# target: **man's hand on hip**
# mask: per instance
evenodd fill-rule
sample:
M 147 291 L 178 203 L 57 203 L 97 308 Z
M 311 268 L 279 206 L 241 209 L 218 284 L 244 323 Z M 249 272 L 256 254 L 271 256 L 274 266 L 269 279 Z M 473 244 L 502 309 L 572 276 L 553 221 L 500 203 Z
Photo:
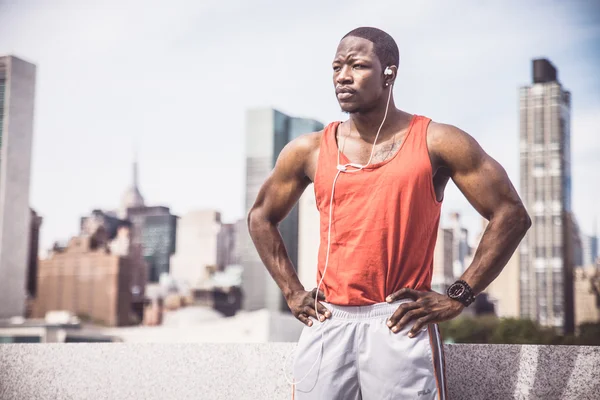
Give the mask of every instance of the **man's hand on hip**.
M 312 326 L 312 320 L 308 317 L 312 317 L 321 321 L 322 322 L 331 317 L 331 312 L 319 302 L 317 302 L 317 308 L 319 315 L 315 314 L 315 302 L 316 288 L 311 291 L 300 290 L 292 292 L 286 299 L 289 307 L 295 317 L 307 326 Z M 325 297 L 323 292 L 319 290 L 319 295 L 318 300 L 325 301 Z
M 408 288 L 404 288 L 388 296 L 385 300 L 389 303 L 401 299 L 411 298 L 413 302 L 402 303 L 390 318 L 387 323 L 388 327 L 395 333 L 400 332 L 410 321 L 415 321 L 413 328 L 410 330 L 408 336 L 413 337 L 426 325 L 440 322 L 452 319 L 460 314 L 464 308 L 464 305 L 457 301 L 436 292 L 424 292 Z

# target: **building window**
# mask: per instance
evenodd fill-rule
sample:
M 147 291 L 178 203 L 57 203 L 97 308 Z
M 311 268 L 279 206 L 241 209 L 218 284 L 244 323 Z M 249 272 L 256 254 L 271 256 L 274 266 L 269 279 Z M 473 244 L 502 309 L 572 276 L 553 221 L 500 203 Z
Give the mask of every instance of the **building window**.
M 537 215 L 534 219 L 535 221 L 536 229 L 538 229 L 543 230 L 545 227 L 545 218 L 546 217 Z
M 539 179 L 535 179 L 534 182 L 534 199 L 537 201 L 543 201 L 544 199 L 544 189 Z
M 521 161 L 521 173 L 522 177 L 529 177 L 528 176 L 529 172 L 528 167 L 528 161 L 526 158 L 522 158 Z M 526 181 L 527 178 L 525 178 Z
M 536 258 L 544 258 L 545 256 L 545 248 L 542 246 L 536 246 Z
M 539 106 L 534 108 L 534 144 L 544 144 L 544 133 L 543 129 L 544 125 L 543 122 L 544 112 L 543 107 Z
M 555 226 L 560 226 L 562 225 L 562 221 L 560 216 L 554 216 L 553 218 L 553 222 Z
M 544 160 L 542 159 L 536 159 L 535 162 L 534 166 L 537 170 L 537 168 L 543 169 L 544 167 Z
M 565 130 L 565 122 L 564 118 L 560 117 L 558 119 L 559 121 L 559 125 L 554 127 L 554 128 L 551 133 L 551 143 L 556 144 L 560 144 L 561 131 L 562 132 L 566 131 Z M 553 118 L 554 120 L 554 116 L 553 114 Z

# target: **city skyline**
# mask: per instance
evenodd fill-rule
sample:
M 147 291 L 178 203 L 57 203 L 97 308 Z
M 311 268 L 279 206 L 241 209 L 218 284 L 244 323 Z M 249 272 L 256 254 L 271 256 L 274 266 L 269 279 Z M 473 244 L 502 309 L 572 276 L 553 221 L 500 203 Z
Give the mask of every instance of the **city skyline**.
M 592 2 L 507 2 L 500 5 L 483 5 L 460 2 L 449 5 L 425 2 L 400 6 L 388 0 L 369 4 L 350 2 L 341 10 L 332 5 L 309 2 L 297 7 L 266 2 L 176 2 L 175 7 L 163 8 L 156 2 L 103 3 L 93 6 L 64 1 L 52 5 L 0 3 L 0 54 L 12 54 L 38 65 L 31 205 L 44 219 L 41 235 L 42 252 L 56 240 L 67 240 L 77 233 L 79 218 L 94 208 L 117 209 L 121 195 L 129 184 L 134 141 L 139 145 L 140 187 L 149 204 L 168 205 L 179 216 L 192 209 L 211 208 L 222 211 L 225 222 L 244 217 L 244 113 L 247 108 L 270 106 L 289 114 L 327 122 L 343 118 L 333 95 L 329 66 L 340 37 L 355 26 L 372 25 L 388 31 L 398 42 L 401 59 L 395 95 L 398 107 L 461 127 L 476 138 L 488 152 L 505 167 L 514 185 L 518 188 L 518 88 L 529 82 L 531 58 L 548 57 L 560 72 L 559 79 L 573 92 L 573 209 L 584 234 L 593 233 L 592 221 L 599 213 L 593 200 L 600 195 L 600 188 L 586 186 L 587 181 L 600 182 L 600 143 L 594 130 L 600 125 L 600 79 L 594 72 L 600 61 L 600 53 L 591 46 L 600 39 L 599 13 Z M 452 184 L 446 192 L 444 212 L 459 211 L 472 236 L 478 234 L 479 216 Z M 462 7 L 464 11 L 450 20 L 451 11 Z

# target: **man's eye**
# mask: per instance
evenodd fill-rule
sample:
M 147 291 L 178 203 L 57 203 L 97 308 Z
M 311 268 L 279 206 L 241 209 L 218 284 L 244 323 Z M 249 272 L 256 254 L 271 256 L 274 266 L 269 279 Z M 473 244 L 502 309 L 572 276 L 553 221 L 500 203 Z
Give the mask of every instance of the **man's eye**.
M 338 66 L 333 66 L 333 70 L 336 72 L 338 72 L 341 68 Z
M 360 64 L 356 64 L 353 66 L 355 69 L 359 69 L 363 67 L 364 66 Z

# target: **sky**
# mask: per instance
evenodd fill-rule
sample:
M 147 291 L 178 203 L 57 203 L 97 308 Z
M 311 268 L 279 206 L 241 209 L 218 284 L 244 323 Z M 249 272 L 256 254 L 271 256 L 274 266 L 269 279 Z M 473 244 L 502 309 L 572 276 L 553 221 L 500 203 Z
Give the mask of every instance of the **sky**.
M 331 62 L 341 36 L 359 26 L 375 26 L 393 35 L 400 49 L 400 65 L 394 93 L 398 108 L 460 127 L 474 137 L 488 153 L 503 165 L 518 190 L 518 88 L 531 82 L 531 59 L 546 56 L 558 69 L 560 83 L 572 93 L 572 143 L 573 209 L 584 234 L 593 232 L 600 194 L 600 3 L 596 1 L 410 1 L 384 0 L 332 2 L 317 1 L 173 0 L 168 3 L 155 0 L 78 0 L 28 1 L 0 0 L 0 54 L 20 57 L 37 65 L 37 78 L 30 200 L 33 208 L 44 218 L 40 242 L 43 250 L 78 233 L 79 218 L 94 209 L 118 209 L 122 193 L 131 184 L 134 153 L 138 152 L 140 189 L 148 205 L 168 205 L 178 216 L 195 209 L 216 208 L 227 222 L 244 216 L 245 154 L 245 110 L 257 107 L 273 107 L 292 116 L 314 118 L 324 123 L 348 118 L 339 111 L 331 78 Z M 452 183 L 447 190 L 442 212 L 460 211 L 472 237 L 479 233 L 481 219 Z

